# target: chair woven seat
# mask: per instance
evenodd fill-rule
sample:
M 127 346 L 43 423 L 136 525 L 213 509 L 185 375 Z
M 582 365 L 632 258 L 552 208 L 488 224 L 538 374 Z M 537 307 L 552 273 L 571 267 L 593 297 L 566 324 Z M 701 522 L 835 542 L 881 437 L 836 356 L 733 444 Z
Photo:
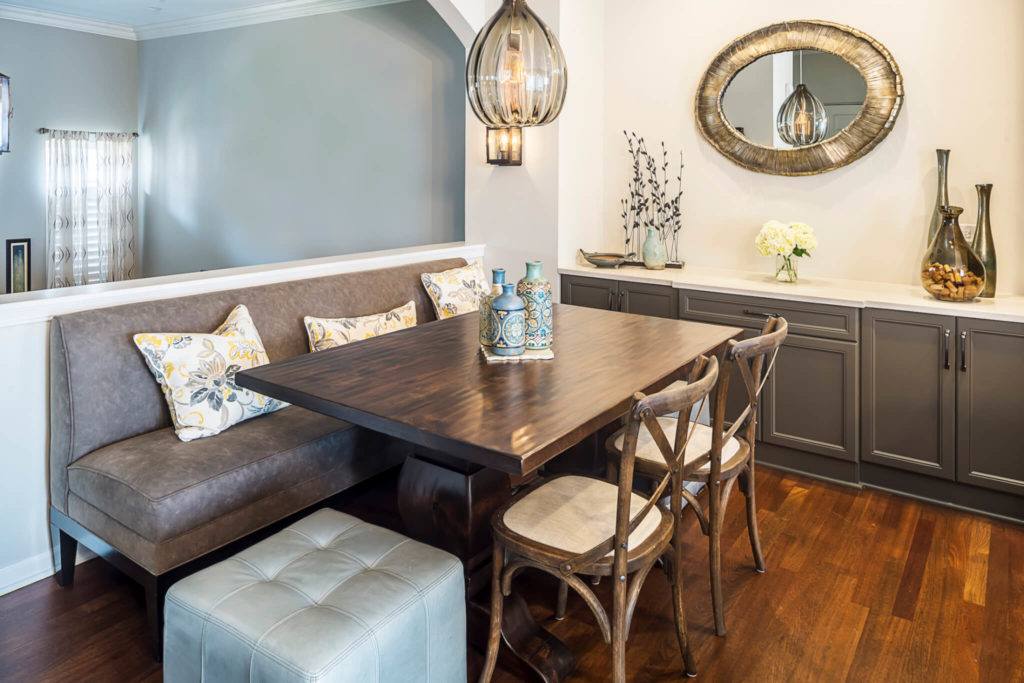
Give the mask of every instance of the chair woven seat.
M 694 462 L 702 456 L 709 454 L 712 446 L 713 431 L 711 427 L 698 423 L 690 423 L 693 430 L 684 455 L 684 466 Z M 645 426 L 642 426 L 639 434 L 636 455 L 638 459 L 664 466 L 665 462 L 652 436 Z M 731 469 L 733 459 L 744 455 L 741 451 L 741 443 L 734 436 L 722 445 L 722 470 Z M 658 421 L 670 443 L 674 442 L 678 419 L 671 417 L 659 417 Z M 620 430 L 616 435 L 613 442 L 614 447 L 621 453 L 624 437 L 624 430 Z M 710 470 L 710 460 L 695 471 L 701 474 L 708 474 Z
M 503 521 L 508 529 L 531 540 L 572 555 L 584 553 L 614 534 L 618 491 L 618 486 L 602 480 L 577 476 L 562 476 L 545 483 L 516 502 L 504 514 Z M 671 519 L 663 519 L 665 514 L 659 507 L 651 509 L 629 537 L 629 548 L 636 548 L 654 533 L 662 523 L 671 523 Z M 633 493 L 631 501 L 631 516 L 640 512 L 647 500 Z

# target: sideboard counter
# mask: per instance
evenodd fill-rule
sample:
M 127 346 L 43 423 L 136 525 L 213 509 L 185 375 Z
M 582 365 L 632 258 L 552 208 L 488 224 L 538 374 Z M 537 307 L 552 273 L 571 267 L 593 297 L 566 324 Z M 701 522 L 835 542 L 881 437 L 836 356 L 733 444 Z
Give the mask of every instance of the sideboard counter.
M 727 294 L 750 295 L 783 300 L 852 307 L 907 311 L 1011 322 L 1024 322 L 1024 295 L 998 296 L 994 299 L 980 299 L 967 303 L 952 303 L 935 300 L 918 286 L 875 282 L 807 277 L 793 283 L 779 283 L 769 274 L 744 271 L 695 267 L 688 265 L 681 270 L 669 269 L 657 271 L 636 267 L 602 268 L 579 264 L 558 269 L 559 274 L 666 286 Z

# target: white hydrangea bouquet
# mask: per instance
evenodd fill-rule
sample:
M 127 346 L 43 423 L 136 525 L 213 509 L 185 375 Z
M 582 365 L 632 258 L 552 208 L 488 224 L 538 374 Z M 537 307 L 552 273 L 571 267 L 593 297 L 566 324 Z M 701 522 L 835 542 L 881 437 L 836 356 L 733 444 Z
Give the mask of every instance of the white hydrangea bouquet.
M 765 223 L 756 237 L 755 243 L 760 256 L 776 256 L 776 280 L 784 282 L 796 282 L 797 276 L 796 257 L 809 257 L 811 250 L 819 246 L 812 226 L 801 223 L 788 223 L 772 220 Z

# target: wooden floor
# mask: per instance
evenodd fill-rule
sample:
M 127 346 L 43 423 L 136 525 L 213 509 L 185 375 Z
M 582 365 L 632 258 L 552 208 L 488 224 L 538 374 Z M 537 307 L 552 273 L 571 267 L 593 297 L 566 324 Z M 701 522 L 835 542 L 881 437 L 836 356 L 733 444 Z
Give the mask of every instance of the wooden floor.
M 705 562 L 706 542 L 693 522 L 686 535 L 693 553 L 687 568 L 687 606 L 700 679 L 719 682 L 736 681 L 1024 681 L 1024 528 L 873 491 L 847 489 L 761 468 L 758 474 L 759 516 L 768 570 L 763 576 L 753 572 L 740 496 L 733 500 L 724 532 L 724 584 L 729 632 L 724 639 L 713 635 Z M 74 588 L 60 589 L 50 578 L 0 598 L 0 681 L 160 681 L 160 669 L 146 654 L 142 592 L 98 559 L 80 566 Z M 669 588 L 663 573 L 652 573 L 641 596 L 628 646 L 628 672 L 632 681 L 679 680 L 683 669 L 673 633 Z M 550 626 L 578 656 L 573 681 L 607 681 L 611 656 L 583 602 L 571 594 L 567 618 Z M 550 618 L 556 586 L 545 576 L 527 574 L 517 583 L 542 619 Z M 470 676 L 474 681 L 483 658 L 470 651 Z M 494 681 L 518 680 L 501 670 Z M 598 590 L 607 602 L 608 582 Z

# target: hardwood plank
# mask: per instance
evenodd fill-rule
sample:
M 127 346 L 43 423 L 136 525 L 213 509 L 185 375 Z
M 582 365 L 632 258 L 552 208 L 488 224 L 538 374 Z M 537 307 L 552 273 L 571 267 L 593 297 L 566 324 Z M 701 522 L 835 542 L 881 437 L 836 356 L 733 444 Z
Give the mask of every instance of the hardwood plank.
M 985 606 L 988 566 L 989 550 L 991 538 L 991 524 L 986 520 L 971 520 L 970 531 L 970 542 L 967 573 L 965 580 L 963 595 L 964 600 L 976 605 Z
M 714 636 L 706 564 L 707 542 L 694 520 L 688 517 L 684 537 L 689 553 L 684 567 L 689 624 L 700 681 L 935 681 L 1024 683 L 1024 528 L 873 491 L 856 491 L 764 469 L 757 476 L 758 496 L 775 504 L 758 510 L 767 552 L 776 554 L 764 576 L 753 571 L 745 534 L 736 534 L 723 553 L 728 637 Z M 143 607 L 139 588 L 97 559 L 79 566 L 74 587 L 62 589 L 48 579 L 0 598 L 0 680 L 18 682 L 83 680 L 160 682 L 160 667 L 147 657 Z M 681 680 L 683 668 L 673 632 L 669 581 L 657 570 L 647 579 L 634 619 L 627 652 L 628 680 L 637 682 Z M 573 650 L 579 665 L 567 683 L 608 681 L 612 656 L 584 602 L 571 594 L 565 621 L 552 621 L 557 583 L 546 575 L 528 571 L 515 583 L 530 603 L 532 615 Z M 401 530 L 394 512 L 394 483 L 351 502 L 344 510 Z M 726 529 L 742 531 L 743 503 L 739 495 L 727 513 Z M 478 675 L 483 656 L 469 650 L 469 681 Z M 502 683 L 522 680 L 511 672 L 499 669 L 493 680 Z M 596 592 L 608 605 L 611 584 L 604 580 Z M 792 552 L 803 560 L 786 562 L 785 554 Z M 979 557 L 987 547 L 983 575 Z
M 909 619 L 913 619 L 920 593 L 923 576 L 931 545 L 934 527 L 934 522 L 927 518 L 920 518 L 916 526 L 914 536 L 901 579 L 893 607 L 893 616 Z

